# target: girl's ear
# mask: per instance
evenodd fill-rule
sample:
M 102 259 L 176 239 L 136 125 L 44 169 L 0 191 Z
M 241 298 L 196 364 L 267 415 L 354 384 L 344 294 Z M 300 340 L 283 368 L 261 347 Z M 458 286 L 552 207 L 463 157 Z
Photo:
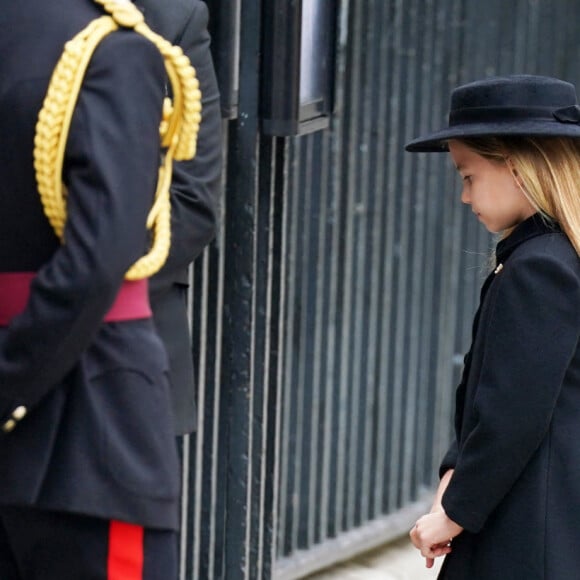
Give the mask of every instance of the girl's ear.
M 512 157 L 506 156 L 505 159 L 505 161 L 510 171 L 514 176 L 515 177 L 517 177 L 518 174 L 516 169 L 511 158 Z
M 524 190 L 523 182 L 521 180 L 518 172 L 512 160 L 508 155 L 505 159 L 507 165 L 518 187 L 522 190 Z

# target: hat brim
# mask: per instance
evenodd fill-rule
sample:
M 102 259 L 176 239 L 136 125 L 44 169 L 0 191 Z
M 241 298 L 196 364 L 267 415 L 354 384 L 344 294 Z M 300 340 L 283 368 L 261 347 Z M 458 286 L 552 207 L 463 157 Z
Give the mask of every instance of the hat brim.
M 573 123 L 568 123 L 537 121 L 530 120 L 516 123 L 487 123 L 463 125 L 447 128 L 413 140 L 404 146 L 407 152 L 448 152 L 447 142 L 452 139 L 460 139 L 477 137 L 504 136 L 543 137 L 557 137 L 580 138 L 580 125 Z

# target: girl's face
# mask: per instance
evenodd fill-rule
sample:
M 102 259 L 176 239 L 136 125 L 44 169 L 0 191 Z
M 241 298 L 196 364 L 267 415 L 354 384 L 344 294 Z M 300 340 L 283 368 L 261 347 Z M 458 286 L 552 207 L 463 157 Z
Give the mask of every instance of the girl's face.
M 450 140 L 448 145 L 451 157 L 463 181 L 461 199 L 463 203 L 471 205 L 473 211 L 489 232 L 496 233 L 511 228 L 533 215 L 536 211 L 520 189 L 506 162 L 498 162 L 483 157 L 472 150 L 458 140 Z

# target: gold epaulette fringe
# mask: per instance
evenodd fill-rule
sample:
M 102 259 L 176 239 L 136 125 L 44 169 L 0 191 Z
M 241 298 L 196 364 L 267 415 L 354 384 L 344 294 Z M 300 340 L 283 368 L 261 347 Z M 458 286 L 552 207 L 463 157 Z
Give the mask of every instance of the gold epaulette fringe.
M 194 69 L 180 48 L 173 45 L 152 31 L 145 23 L 142 13 L 128 0 L 94 0 L 109 13 L 93 21 L 65 45 L 64 51 L 53 72 L 47 93 L 38 119 L 34 144 L 34 164 L 38 188 L 45 214 L 56 234 L 62 241 L 67 217 L 66 199 L 67 193 L 62 181 L 62 173 L 66 144 L 72 118 L 82 82 L 94 50 L 105 36 L 119 28 L 131 28 L 151 41 L 162 54 L 172 90 L 172 101 L 166 97 L 160 129 L 161 146 L 165 152 L 160 166 L 154 203 L 147 219 L 147 226 L 151 232 L 151 246 L 148 253 L 131 266 L 126 275 L 127 280 L 147 278 L 159 270 L 166 260 L 170 246 L 170 200 L 169 193 L 173 160 L 184 160 L 194 158 L 201 115 L 201 95 Z

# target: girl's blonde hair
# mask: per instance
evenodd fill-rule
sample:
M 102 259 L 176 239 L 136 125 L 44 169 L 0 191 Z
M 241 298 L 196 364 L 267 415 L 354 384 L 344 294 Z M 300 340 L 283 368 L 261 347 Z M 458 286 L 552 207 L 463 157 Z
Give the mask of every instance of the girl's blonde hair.
M 474 152 L 490 160 L 507 163 L 518 184 L 534 208 L 545 218 L 558 224 L 571 241 L 578 255 L 580 255 L 580 140 L 556 137 L 481 137 L 461 140 Z

